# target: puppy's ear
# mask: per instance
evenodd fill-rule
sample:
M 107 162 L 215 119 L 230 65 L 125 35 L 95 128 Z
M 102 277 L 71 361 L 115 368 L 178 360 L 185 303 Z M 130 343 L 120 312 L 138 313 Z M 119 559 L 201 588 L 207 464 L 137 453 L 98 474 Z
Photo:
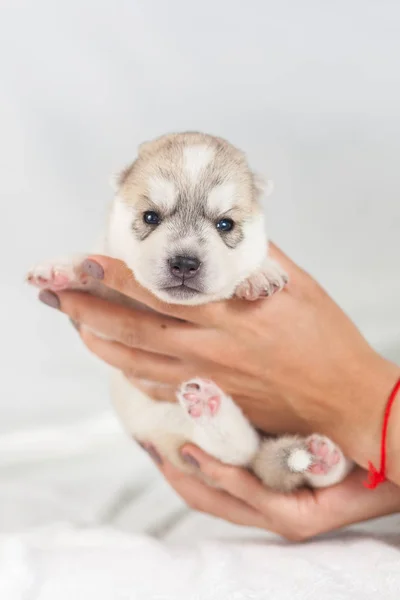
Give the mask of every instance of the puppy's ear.
M 116 172 L 109 177 L 109 183 L 114 192 L 118 192 L 121 187 L 125 181 L 132 168 L 132 165 L 126 166 L 123 170 Z
M 258 174 L 254 174 L 254 181 L 256 188 L 261 196 L 265 197 L 269 197 L 273 192 L 274 188 L 274 184 L 272 180 L 273 179 L 268 179 L 263 177 Z
M 161 148 L 165 146 L 169 143 L 172 143 L 175 137 L 175 134 L 167 134 L 160 137 L 150 141 L 146 141 L 140 144 L 138 148 L 138 157 L 141 158 L 146 157 L 157 152 Z
M 138 157 L 140 158 L 147 157 L 158 152 L 160 149 L 165 148 L 171 147 L 175 142 L 178 137 L 179 139 L 179 134 L 173 133 L 169 133 L 161 136 L 152 140 L 141 143 L 138 149 Z

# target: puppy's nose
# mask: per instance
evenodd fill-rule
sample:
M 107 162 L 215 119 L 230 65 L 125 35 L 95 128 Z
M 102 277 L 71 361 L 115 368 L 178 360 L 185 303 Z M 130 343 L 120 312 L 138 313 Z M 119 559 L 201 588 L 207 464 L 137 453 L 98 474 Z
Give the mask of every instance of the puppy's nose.
M 170 268 L 172 274 L 178 278 L 182 279 L 188 279 L 194 277 L 198 271 L 200 267 L 200 261 L 195 257 L 181 256 L 177 256 L 169 260 L 169 264 Z

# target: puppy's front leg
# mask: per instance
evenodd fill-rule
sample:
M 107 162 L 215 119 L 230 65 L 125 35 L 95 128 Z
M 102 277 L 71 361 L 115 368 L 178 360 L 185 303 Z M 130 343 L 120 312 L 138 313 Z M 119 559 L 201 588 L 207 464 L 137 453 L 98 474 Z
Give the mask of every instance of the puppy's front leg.
M 26 281 L 30 284 L 43 290 L 49 290 L 56 293 L 65 290 L 77 290 L 89 293 L 94 296 L 100 297 L 112 302 L 131 307 L 137 307 L 138 303 L 131 298 L 105 286 L 102 282 L 97 279 L 98 275 L 90 270 L 96 268 L 96 265 L 92 262 L 89 269 L 83 267 L 87 255 L 73 255 L 67 258 L 51 260 L 38 264 L 29 270 L 26 276 Z
M 235 295 L 240 298 L 251 301 L 253 301 L 263 297 L 270 296 L 283 288 L 288 281 L 288 276 L 282 269 L 278 263 L 268 258 L 266 258 L 262 266 L 238 286 L 235 291 Z
M 85 255 L 73 255 L 63 259 L 56 259 L 47 261 L 36 265 L 30 269 L 26 276 L 27 282 L 41 289 L 46 289 L 55 292 L 67 289 L 86 289 L 91 278 L 82 270 L 82 264 L 86 257 Z

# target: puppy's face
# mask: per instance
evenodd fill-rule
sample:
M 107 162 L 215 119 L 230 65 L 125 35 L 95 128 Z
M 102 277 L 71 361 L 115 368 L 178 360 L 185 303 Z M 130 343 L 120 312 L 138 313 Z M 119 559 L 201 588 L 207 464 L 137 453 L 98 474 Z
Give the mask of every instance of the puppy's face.
M 137 160 L 119 176 L 117 195 L 112 210 L 108 235 L 109 252 L 123 260 L 133 272 L 138 281 L 162 300 L 172 303 L 198 304 L 232 296 L 237 285 L 261 264 L 266 252 L 266 239 L 261 208 L 258 201 L 258 191 L 243 154 L 224 140 L 201 134 L 188 133 L 165 136 L 141 146 Z

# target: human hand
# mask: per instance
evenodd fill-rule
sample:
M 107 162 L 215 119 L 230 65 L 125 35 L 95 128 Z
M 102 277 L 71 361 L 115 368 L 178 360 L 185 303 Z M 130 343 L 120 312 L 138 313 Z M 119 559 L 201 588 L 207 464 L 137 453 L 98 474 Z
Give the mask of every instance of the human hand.
M 196 375 L 212 379 L 238 402 L 253 423 L 264 431 L 303 433 L 319 432 L 332 438 L 350 458 L 365 468 L 369 459 L 378 464 L 380 431 L 384 405 L 390 390 L 399 374 L 399 368 L 383 359 L 372 350 L 351 322 L 315 281 L 279 251 L 272 247 L 272 255 L 290 275 L 290 283 L 283 291 L 269 299 L 251 303 L 236 299 L 195 307 L 164 304 L 136 283 L 130 271 L 120 262 L 104 257 L 95 257 L 98 269 L 90 271 L 101 275 L 103 283 L 145 304 L 159 313 L 140 311 L 116 305 L 101 299 L 74 292 L 59 293 L 60 309 L 81 325 L 81 336 L 86 345 L 102 359 L 127 373 L 139 385 L 148 387 L 153 397 L 171 399 L 179 383 Z M 88 328 L 116 341 L 109 342 L 91 333 Z M 392 436 L 394 447 L 398 449 L 398 439 L 393 428 Z M 149 385 L 142 380 L 157 382 Z
M 158 456 L 155 449 L 149 450 L 159 469 L 173 488 L 192 509 L 244 526 L 260 528 L 273 532 L 293 541 L 303 541 L 323 533 L 363 521 L 395 513 L 400 511 L 400 488 L 390 483 L 385 483 L 372 493 L 361 484 L 366 475 L 361 469 L 357 469 L 341 483 L 333 487 L 316 490 L 302 489 L 290 494 L 284 494 L 268 490 L 254 476 L 244 469 L 225 465 L 210 457 L 194 445 L 186 445 L 182 450 L 182 456 L 190 458 L 190 465 L 198 464 L 198 471 L 219 487 L 211 487 L 194 475 L 185 474 Z

